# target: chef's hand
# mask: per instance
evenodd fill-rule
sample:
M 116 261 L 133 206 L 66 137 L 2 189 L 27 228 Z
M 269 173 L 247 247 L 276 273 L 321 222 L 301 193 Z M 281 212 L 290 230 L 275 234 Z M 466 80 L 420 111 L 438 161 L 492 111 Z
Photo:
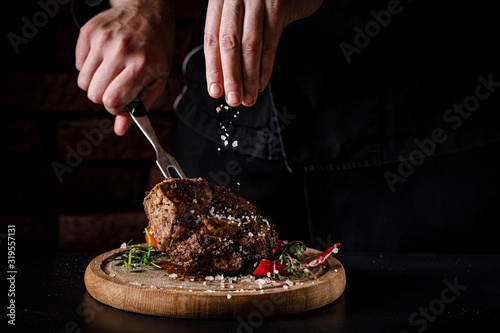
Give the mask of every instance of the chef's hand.
M 157 0 L 110 0 L 111 8 L 97 15 L 86 23 L 81 29 L 76 48 L 76 67 L 80 72 L 78 78 L 78 86 L 88 92 L 88 98 L 97 104 L 103 104 L 110 113 L 116 115 L 114 128 L 115 134 L 124 135 L 131 123 L 131 119 L 124 113 L 124 106 L 133 100 L 141 91 L 145 87 L 141 97 L 148 110 L 164 89 L 170 68 L 173 51 L 174 31 L 175 27 L 174 12 L 172 1 Z
M 277 46 L 281 35 L 284 28 L 294 21 L 304 18 L 314 13 L 322 5 L 322 0 L 209 0 L 205 29 L 204 48 L 206 63 L 207 88 L 210 95 L 215 98 L 221 97 L 225 91 L 226 102 L 231 106 L 245 105 L 250 106 L 256 102 L 257 94 L 265 88 L 271 76 Z

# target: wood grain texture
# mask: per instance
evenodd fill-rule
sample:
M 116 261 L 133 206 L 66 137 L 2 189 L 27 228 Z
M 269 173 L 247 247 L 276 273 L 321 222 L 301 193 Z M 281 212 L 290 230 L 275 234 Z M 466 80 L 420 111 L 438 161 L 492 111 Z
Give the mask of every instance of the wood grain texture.
M 85 285 L 90 295 L 97 300 L 112 307 L 128 311 L 150 315 L 181 318 L 206 319 L 221 319 L 247 316 L 256 310 L 268 317 L 297 313 L 312 310 L 326 305 L 334 301 L 342 295 L 346 284 L 345 270 L 341 263 L 333 257 L 316 273 L 318 279 L 292 278 L 274 281 L 252 276 L 237 279 L 229 276 L 218 276 L 211 281 L 203 277 L 185 276 L 171 276 L 163 270 L 145 270 L 130 273 L 124 268 L 108 260 L 122 249 L 115 249 L 97 257 L 88 264 L 85 274 Z M 308 249 L 306 254 L 315 255 L 321 251 Z

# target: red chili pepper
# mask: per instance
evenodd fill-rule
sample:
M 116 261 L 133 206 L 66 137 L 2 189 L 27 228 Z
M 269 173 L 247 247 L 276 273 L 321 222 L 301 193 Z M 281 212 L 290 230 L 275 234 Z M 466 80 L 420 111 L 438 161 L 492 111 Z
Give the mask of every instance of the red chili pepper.
M 269 273 L 270 275 L 274 275 L 276 270 L 276 273 L 284 275 L 291 273 L 285 269 L 286 265 L 281 265 L 279 261 L 277 261 L 262 259 L 258 266 L 253 273 L 255 275 L 260 275 L 265 276 Z
M 146 242 L 149 246 L 150 245 L 154 247 L 157 247 L 157 243 L 154 237 L 153 236 L 152 232 L 152 228 L 150 225 L 147 229 L 147 234 L 145 236 Z
M 325 251 L 308 260 L 302 261 L 300 261 L 301 265 L 305 266 L 307 268 L 315 268 L 320 266 L 324 263 L 326 262 L 329 257 L 333 252 L 340 244 L 341 243 L 337 243 Z
M 253 273 L 255 275 L 262 275 L 264 276 L 269 274 L 274 276 L 275 272 L 279 274 L 284 275 L 292 273 L 286 270 L 286 265 L 280 264 L 280 261 L 276 261 L 263 259 Z M 306 268 L 311 269 L 318 267 L 325 263 L 333 251 L 341 244 L 337 243 L 325 251 L 308 260 L 299 261 L 302 268 Z

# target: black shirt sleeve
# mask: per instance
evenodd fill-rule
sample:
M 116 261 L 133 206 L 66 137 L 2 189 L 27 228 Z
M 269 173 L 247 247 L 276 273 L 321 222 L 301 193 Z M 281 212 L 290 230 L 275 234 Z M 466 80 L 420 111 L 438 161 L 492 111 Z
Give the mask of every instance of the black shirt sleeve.
M 72 10 L 73 18 L 78 28 L 80 28 L 89 20 L 93 17 L 106 9 L 110 8 L 109 1 L 107 0 L 72 0 Z

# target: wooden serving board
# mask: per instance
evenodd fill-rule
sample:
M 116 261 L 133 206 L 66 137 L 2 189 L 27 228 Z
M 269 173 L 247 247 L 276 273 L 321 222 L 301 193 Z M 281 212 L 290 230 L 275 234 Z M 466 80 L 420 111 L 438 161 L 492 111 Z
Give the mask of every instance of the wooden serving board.
M 327 305 L 340 297 L 345 288 L 346 280 L 344 266 L 332 256 L 316 274 L 318 279 L 282 277 L 283 280 L 274 280 L 249 275 L 242 277 L 223 276 L 219 275 L 210 277 L 176 276 L 162 270 L 145 270 L 129 272 L 122 266 L 116 266 L 116 261 L 110 261 L 121 249 L 116 249 L 99 255 L 90 262 L 85 273 L 85 285 L 90 295 L 97 300 L 112 307 L 128 311 L 150 315 L 181 318 L 206 319 L 218 319 L 244 317 L 257 310 L 267 317 L 297 313 L 312 310 Z M 305 254 L 313 256 L 321 252 L 308 248 Z

